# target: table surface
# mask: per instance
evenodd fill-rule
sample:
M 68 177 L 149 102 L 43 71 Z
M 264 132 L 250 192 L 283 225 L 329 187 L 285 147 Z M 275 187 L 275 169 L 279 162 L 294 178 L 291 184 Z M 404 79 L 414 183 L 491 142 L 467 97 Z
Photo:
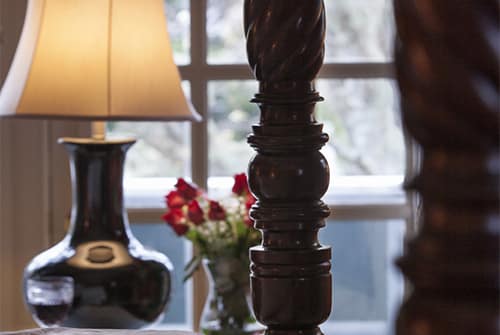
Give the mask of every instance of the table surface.
M 37 329 L 13 332 L 0 332 L 0 335 L 119 335 L 117 334 L 124 335 L 196 335 L 195 333 L 183 331 L 160 331 L 138 330 L 110 330 L 82 329 L 54 328 L 50 329 Z

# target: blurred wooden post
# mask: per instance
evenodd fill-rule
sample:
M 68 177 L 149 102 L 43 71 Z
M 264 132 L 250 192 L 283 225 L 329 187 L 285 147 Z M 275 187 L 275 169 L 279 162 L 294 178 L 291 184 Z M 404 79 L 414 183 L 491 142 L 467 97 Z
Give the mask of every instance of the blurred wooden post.
M 325 21 L 325 8 L 322 0 L 245 0 L 245 25 L 249 63 L 260 85 L 259 92 L 252 101 L 260 106 L 261 114 L 260 124 L 253 126 L 253 134 L 249 136 L 249 143 L 257 152 L 249 167 L 249 184 L 258 201 L 251 211 L 256 227 L 263 232 L 263 245 L 251 249 L 251 280 L 253 304 L 257 319 L 267 327 L 267 335 L 312 335 L 321 334 L 318 325 L 327 320 L 330 312 L 332 295 L 330 265 L 331 252 L 329 247 L 324 247 L 319 244 L 317 236 L 318 230 L 325 225 L 325 219 L 329 214 L 329 208 L 320 200 L 329 186 L 329 168 L 326 160 L 318 150 L 328 141 L 328 136 L 322 132 L 322 124 L 317 123 L 314 117 L 315 103 L 322 100 L 312 84 L 322 64 L 324 55 Z
M 423 164 L 420 173 L 408 186 L 421 194 L 423 201 L 422 227 L 417 237 L 408 244 L 405 256 L 398 262 L 402 270 L 415 289 L 401 308 L 397 323 L 397 334 L 402 335 L 468 335 L 472 334 L 497 335 L 500 329 L 500 224 L 499 187 L 500 161 L 499 150 L 500 134 L 499 125 L 500 107 L 499 103 L 500 63 L 500 6 L 497 0 L 434 1 L 427 0 L 394 0 L 399 37 L 396 44 L 396 61 L 401 92 L 404 123 L 410 133 L 423 148 Z

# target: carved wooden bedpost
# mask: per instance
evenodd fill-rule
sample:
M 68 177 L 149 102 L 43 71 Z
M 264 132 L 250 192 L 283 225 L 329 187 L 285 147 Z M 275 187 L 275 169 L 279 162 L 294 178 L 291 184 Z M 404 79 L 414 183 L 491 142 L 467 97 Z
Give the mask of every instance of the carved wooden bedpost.
M 402 95 L 403 116 L 406 127 L 422 146 L 424 157 L 421 172 L 409 186 L 421 194 L 423 201 L 423 225 L 418 236 L 408 244 L 405 256 L 399 262 L 402 271 L 414 286 L 414 290 L 401 309 L 397 323 L 398 335 L 498 335 L 500 330 L 500 233 L 499 182 L 500 164 L 499 149 L 500 133 L 499 126 L 500 116 L 499 95 L 500 6 L 498 0 L 433 1 L 429 0 L 394 0 L 399 37 L 396 54 L 398 77 Z
M 263 232 L 263 244 L 251 250 L 251 279 L 254 310 L 258 320 L 268 327 L 267 335 L 311 335 L 322 334 L 317 326 L 328 318 L 331 308 L 331 297 L 330 248 L 321 246 L 317 237 L 318 230 L 324 225 L 330 209 L 320 200 L 329 186 L 329 168 L 326 160 L 318 151 L 328 140 L 328 136 L 322 132 L 322 125 L 316 122 L 313 114 L 316 102 L 323 100 L 314 89 L 313 81 L 322 65 L 324 56 L 325 12 L 323 0 L 245 0 L 245 26 L 249 63 L 261 87 L 253 100 L 261 109 L 260 124 L 253 126 L 253 133 L 248 140 L 250 144 L 257 152 L 249 167 L 249 184 L 258 201 L 251 211 L 256 227 Z

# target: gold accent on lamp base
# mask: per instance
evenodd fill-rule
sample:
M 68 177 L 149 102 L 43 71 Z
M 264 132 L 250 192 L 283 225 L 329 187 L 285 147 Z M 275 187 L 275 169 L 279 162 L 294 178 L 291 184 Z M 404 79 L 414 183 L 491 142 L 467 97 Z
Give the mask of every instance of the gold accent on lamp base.
M 93 121 L 91 125 L 92 131 L 92 138 L 96 140 L 100 140 L 104 141 L 106 138 L 106 122 L 104 121 Z

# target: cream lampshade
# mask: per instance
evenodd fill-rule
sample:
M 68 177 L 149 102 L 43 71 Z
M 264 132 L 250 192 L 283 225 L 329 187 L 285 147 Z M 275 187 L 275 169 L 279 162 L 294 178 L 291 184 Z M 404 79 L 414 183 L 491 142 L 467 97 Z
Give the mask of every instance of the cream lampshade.
M 29 0 L 25 24 L 14 60 L 0 95 L 0 116 L 101 120 L 196 120 L 200 118 L 183 95 L 178 71 L 174 63 L 167 30 L 163 0 Z M 172 265 L 165 255 L 145 249 L 131 232 L 123 199 L 123 165 L 127 149 L 134 143 L 134 139 L 108 140 L 101 136 L 87 139 L 65 138 L 61 140 L 70 154 L 71 176 L 73 192 L 70 228 L 66 237 L 57 245 L 35 257 L 26 267 L 24 275 L 25 300 L 36 321 L 43 326 L 60 325 L 70 327 L 97 328 L 140 328 L 150 325 L 160 318 L 170 298 Z M 57 302 L 62 311 L 57 320 L 45 317 L 52 312 L 54 303 L 43 297 L 51 297 L 50 292 L 34 294 L 59 278 L 69 277 L 74 285 L 67 300 Z
M 196 120 L 200 118 L 185 98 L 180 83 L 180 76 L 174 63 L 167 30 L 163 0 L 29 0 L 25 24 L 15 57 L 0 95 L 0 116 L 89 119 L 100 120 Z

